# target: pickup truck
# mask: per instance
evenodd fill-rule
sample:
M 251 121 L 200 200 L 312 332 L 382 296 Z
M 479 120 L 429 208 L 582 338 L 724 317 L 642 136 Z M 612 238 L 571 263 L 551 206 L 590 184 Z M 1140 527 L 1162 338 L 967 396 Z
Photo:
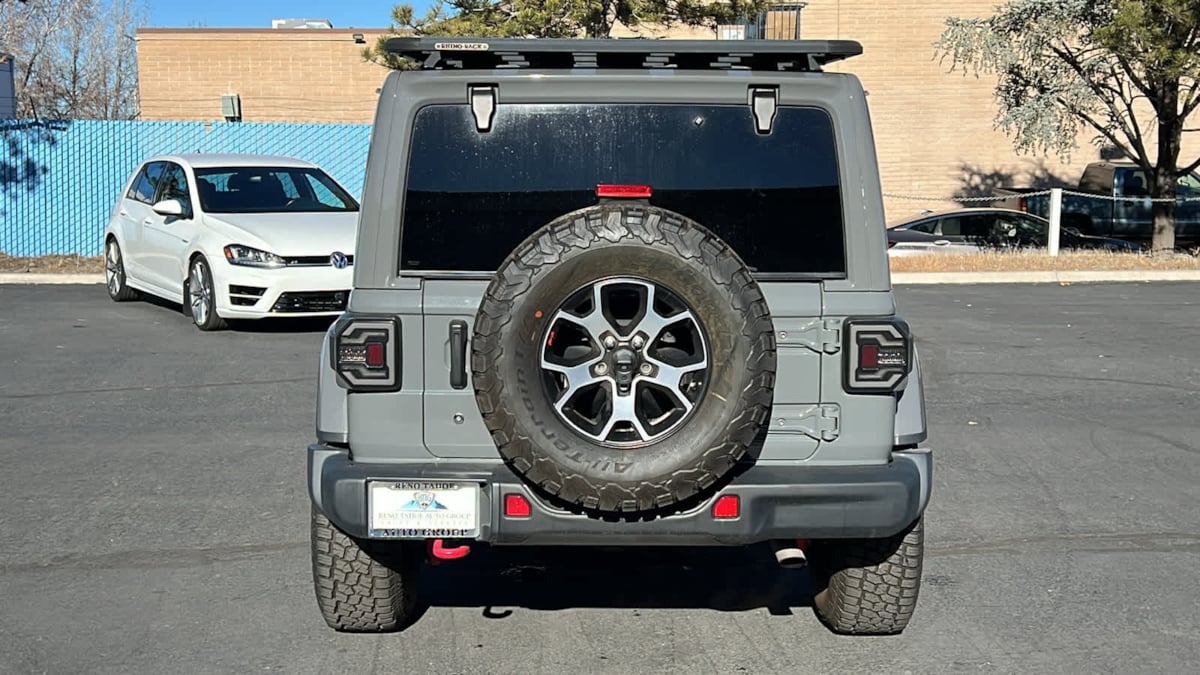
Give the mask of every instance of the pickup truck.
M 1062 227 L 1076 227 L 1082 234 L 1110 237 L 1148 244 L 1153 235 L 1152 213 L 1147 176 L 1141 167 L 1131 162 L 1097 161 L 1085 167 L 1077 188 L 1064 193 L 1062 207 Z M 1177 201 L 1175 213 L 1177 246 L 1192 246 L 1200 244 L 1200 176 L 1194 173 L 1179 178 L 1176 190 Z M 1022 211 L 1049 218 L 1050 194 L 1032 194 L 1043 191 L 1038 188 L 1000 188 L 996 191 L 1007 196 L 995 205 Z

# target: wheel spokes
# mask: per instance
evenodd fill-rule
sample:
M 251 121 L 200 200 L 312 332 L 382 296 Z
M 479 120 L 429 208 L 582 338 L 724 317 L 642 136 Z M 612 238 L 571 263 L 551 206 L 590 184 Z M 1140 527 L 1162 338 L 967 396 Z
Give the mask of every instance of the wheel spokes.
M 548 361 L 543 355 L 542 368 L 562 375 L 566 379 L 567 385 L 554 403 L 556 410 L 561 413 L 565 405 L 578 393 L 585 388 L 611 380 L 611 378 L 603 376 L 593 376 L 590 369 L 604 357 L 597 357 L 587 362 L 573 366 L 566 366 Z
M 707 358 L 704 358 L 699 362 L 682 366 L 673 366 L 647 355 L 645 360 L 654 366 L 655 370 L 653 377 L 638 378 L 663 389 L 670 393 L 684 409 L 687 413 L 691 411 L 693 404 L 691 400 L 681 387 L 680 383 L 685 375 L 705 370 L 708 366 Z
M 208 312 L 208 303 L 210 296 L 210 290 L 205 283 L 204 276 L 199 262 L 192 267 L 188 284 L 192 316 L 196 323 L 203 323 L 207 320 Z
M 106 264 L 106 283 L 111 293 L 115 294 L 120 291 L 121 281 L 119 276 L 120 262 L 120 255 L 115 243 L 110 242 L 107 247 Z
M 635 386 L 628 394 L 616 394 L 613 399 L 611 412 L 605 425 L 598 436 L 601 440 L 608 440 L 617 424 L 622 423 L 629 424 L 638 436 L 638 440 L 642 442 L 651 440 L 652 436 L 643 426 L 637 413 L 636 396 L 637 390 Z

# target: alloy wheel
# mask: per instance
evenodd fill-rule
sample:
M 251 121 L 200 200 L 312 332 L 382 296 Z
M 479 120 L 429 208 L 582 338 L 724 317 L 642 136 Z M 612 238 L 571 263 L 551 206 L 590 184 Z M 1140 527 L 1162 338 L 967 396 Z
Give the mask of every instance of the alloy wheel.
M 619 447 L 641 447 L 661 440 L 680 427 L 696 409 L 706 387 L 710 357 L 705 332 L 692 309 L 674 291 L 659 284 L 637 278 L 616 278 L 597 281 L 573 292 L 552 315 L 542 345 L 539 363 L 546 392 L 556 414 L 573 430 L 596 444 Z

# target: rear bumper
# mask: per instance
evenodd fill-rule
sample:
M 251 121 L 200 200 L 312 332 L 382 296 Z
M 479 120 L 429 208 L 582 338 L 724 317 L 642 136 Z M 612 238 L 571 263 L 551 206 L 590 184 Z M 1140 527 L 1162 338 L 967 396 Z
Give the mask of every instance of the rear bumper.
M 742 473 L 721 491 L 688 511 L 649 521 L 607 521 L 562 511 L 544 504 L 508 467 L 499 462 L 395 464 L 362 464 L 351 461 L 349 451 L 321 444 L 309 446 L 309 491 L 315 506 L 343 531 L 358 538 L 368 538 L 366 485 L 369 480 L 403 479 L 472 481 L 482 485 L 479 540 L 499 545 L 745 545 L 774 539 L 873 538 L 892 536 L 913 522 L 924 510 L 931 494 L 932 452 L 928 449 L 895 452 L 890 464 L 864 467 L 829 467 L 757 465 Z M 503 517 L 500 506 L 506 493 L 522 493 L 534 507 L 531 516 L 519 519 Z M 741 506 L 739 518 L 718 521 L 711 517 L 711 505 L 721 494 L 738 494 Z

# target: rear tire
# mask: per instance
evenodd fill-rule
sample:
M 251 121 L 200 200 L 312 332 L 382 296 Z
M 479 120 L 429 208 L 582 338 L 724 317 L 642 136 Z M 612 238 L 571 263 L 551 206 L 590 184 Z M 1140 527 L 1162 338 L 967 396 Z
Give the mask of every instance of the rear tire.
M 139 299 L 141 294 L 128 286 L 122 251 L 115 238 L 110 237 L 107 241 L 105 247 L 105 263 L 106 267 L 105 274 L 106 288 L 111 299 L 116 302 L 125 302 Z
M 417 583 L 423 551 L 408 542 L 386 546 L 354 539 L 337 528 L 314 507 L 311 518 L 311 545 L 314 588 L 321 613 L 327 625 L 340 632 L 393 632 L 406 628 L 416 618 Z
M 815 543 L 813 548 L 814 608 L 819 618 L 835 633 L 859 635 L 893 635 L 901 633 L 907 626 L 913 614 L 919 594 L 923 557 L 923 519 L 919 518 L 914 524 L 892 537 L 881 539 L 847 540 L 827 540 Z

